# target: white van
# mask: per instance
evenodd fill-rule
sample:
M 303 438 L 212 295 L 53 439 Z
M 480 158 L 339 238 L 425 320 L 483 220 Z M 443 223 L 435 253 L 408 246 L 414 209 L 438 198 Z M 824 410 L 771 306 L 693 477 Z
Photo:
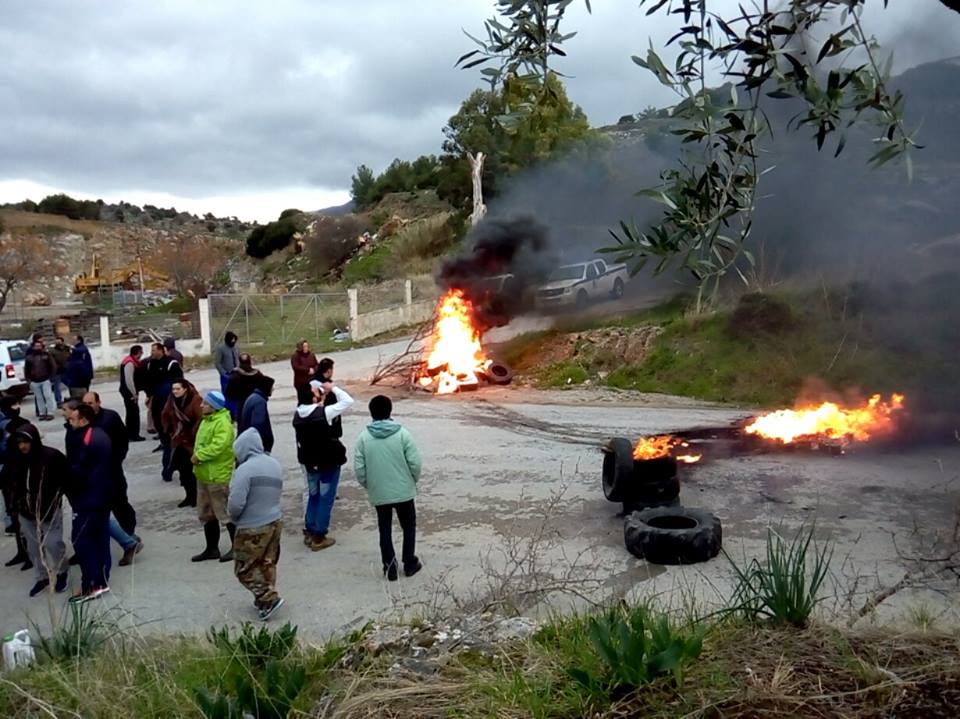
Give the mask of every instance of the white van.
M 29 386 L 24 377 L 24 362 L 26 353 L 29 348 L 29 343 L 21 340 L 0 340 L 0 394 L 6 395 L 11 394 L 24 397 L 29 391 Z

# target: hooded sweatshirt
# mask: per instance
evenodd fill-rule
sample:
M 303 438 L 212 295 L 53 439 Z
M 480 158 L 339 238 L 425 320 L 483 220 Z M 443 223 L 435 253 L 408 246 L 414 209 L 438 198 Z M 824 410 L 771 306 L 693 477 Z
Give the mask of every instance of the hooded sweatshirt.
M 368 424 L 358 439 L 354 454 L 354 471 L 359 483 L 366 489 L 370 503 L 375 506 L 400 503 L 412 500 L 416 494 L 416 484 L 420 477 L 422 466 L 421 456 L 409 432 L 398 423 L 391 419 L 374 421 Z
M 274 444 L 274 438 L 268 408 L 268 399 L 264 391 L 258 388 L 244 401 L 238 420 L 238 432 L 242 434 L 246 429 L 253 428 L 258 431 L 262 441 L 264 450 L 268 453 L 272 452 Z
M 248 529 L 262 527 L 280 519 L 282 515 L 280 504 L 283 476 L 283 468 L 277 460 L 265 453 L 259 433 L 255 428 L 250 428 L 239 435 L 232 448 L 237 460 L 237 467 L 233 472 L 227 506 L 228 514 L 239 529 Z
M 16 448 L 18 437 L 28 437 L 31 443 L 29 453 L 17 465 L 13 473 L 15 485 L 14 495 L 16 502 L 15 510 L 28 519 L 49 523 L 60 508 L 64 491 L 64 482 L 68 479 L 69 469 L 66 458 L 58 449 L 43 446 L 38 429 L 31 424 L 26 424 L 18 429 L 9 440 Z M 17 446 L 16 451 L 23 456 Z
M 234 456 L 233 447 L 235 436 L 232 420 L 228 410 L 223 409 L 203 417 L 195 439 L 194 454 L 200 462 L 194 468 L 196 479 L 200 482 L 219 484 L 229 484 L 234 465 Z

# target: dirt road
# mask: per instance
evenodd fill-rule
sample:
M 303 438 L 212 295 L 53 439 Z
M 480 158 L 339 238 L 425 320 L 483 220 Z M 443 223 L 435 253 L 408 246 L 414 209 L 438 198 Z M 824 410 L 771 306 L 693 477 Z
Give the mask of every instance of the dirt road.
M 289 369 L 280 362 L 263 368 L 279 380 L 271 411 L 277 440 L 275 454 L 287 471 L 284 494 L 285 530 L 279 569 L 279 589 L 288 602 L 278 619 L 297 623 L 305 637 L 319 639 L 354 623 L 396 612 L 415 617 L 457 597 L 478 596 L 505 580 L 492 578 L 531 547 L 540 557 L 525 570 L 514 567 L 514 581 L 530 588 L 549 585 L 600 595 L 672 595 L 679 602 L 685 589 L 709 603 L 730 584 L 730 570 L 723 559 L 683 569 L 646 566 L 623 549 L 619 506 L 606 502 L 600 489 L 601 441 L 607 437 L 636 435 L 731 422 L 747 412 L 667 397 L 645 397 L 600 391 L 542 392 L 506 388 L 453 397 L 398 396 L 394 416 L 410 429 L 422 449 L 425 469 L 418 500 L 420 554 L 427 568 L 417 577 L 389 584 L 381 577 L 374 514 L 346 465 L 331 528 L 337 546 L 314 554 L 301 544 L 303 479 L 296 461 L 291 424 L 293 400 Z M 892 455 L 863 453 L 837 457 L 799 454 L 740 457 L 709 462 L 683 471 L 683 504 L 711 509 L 724 521 L 724 545 L 734 557 L 758 555 L 768 526 L 791 528 L 816 518 L 819 535 L 835 541 L 834 575 L 846 587 L 858 573 L 862 589 L 900 577 L 894 541 L 905 551 L 916 528 L 944 527 L 951 522 L 960 460 L 960 447 Z M 147 631 L 201 632 L 212 625 L 255 619 L 251 597 L 234 579 L 230 565 L 214 563 L 191 564 L 188 557 L 201 548 L 202 536 L 193 510 L 175 508 L 182 495 L 179 485 L 162 483 L 153 441 L 132 446 L 126 469 L 146 548 L 131 568 L 113 567 L 111 595 L 99 606 L 124 608 Z M 48 620 L 63 607 L 67 595 L 28 600 L 31 573 L 0 567 L 0 634 Z M 349 452 L 366 419 L 366 400 L 375 392 L 364 383 L 379 358 L 405 346 L 404 343 L 336 355 L 338 378 L 359 400 L 343 422 Z M 215 385 L 214 372 L 205 369 L 188 375 L 202 390 Z M 61 426 L 44 424 L 45 441 L 62 447 Z M 120 407 L 112 382 L 99 388 L 106 406 Z M 901 595 L 884 612 L 894 616 L 918 596 Z M 0 539 L 0 559 L 13 556 L 13 539 Z M 572 594 L 557 594 L 553 601 L 561 603 Z

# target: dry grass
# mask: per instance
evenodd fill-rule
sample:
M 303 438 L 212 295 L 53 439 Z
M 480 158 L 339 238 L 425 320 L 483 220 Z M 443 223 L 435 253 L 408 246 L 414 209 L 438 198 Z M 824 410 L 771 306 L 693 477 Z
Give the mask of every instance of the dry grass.
M 91 220 L 74 220 L 61 215 L 32 213 L 18 210 L 1 210 L 0 216 L 8 229 L 23 228 L 55 227 L 69 231 L 90 236 L 103 230 L 105 226 L 102 222 Z

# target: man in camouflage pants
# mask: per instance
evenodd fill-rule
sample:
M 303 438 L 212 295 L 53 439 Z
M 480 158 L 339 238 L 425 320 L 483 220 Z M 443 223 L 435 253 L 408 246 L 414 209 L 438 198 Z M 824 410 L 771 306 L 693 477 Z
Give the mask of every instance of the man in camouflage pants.
M 241 584 L 254 594 L 259 619 L 265 622 L 285 603 L 275 589 L 276 567 L 279 557 L 282 526 L 280 502 L 283 476 L 282 467 L 278 461 L 265 453 L 259 432 L 253 427 L 240 434 L 234 445 L 237 466 L 231 479 L 227 511 L 236 527 L 233 549 L 236 575 Z

